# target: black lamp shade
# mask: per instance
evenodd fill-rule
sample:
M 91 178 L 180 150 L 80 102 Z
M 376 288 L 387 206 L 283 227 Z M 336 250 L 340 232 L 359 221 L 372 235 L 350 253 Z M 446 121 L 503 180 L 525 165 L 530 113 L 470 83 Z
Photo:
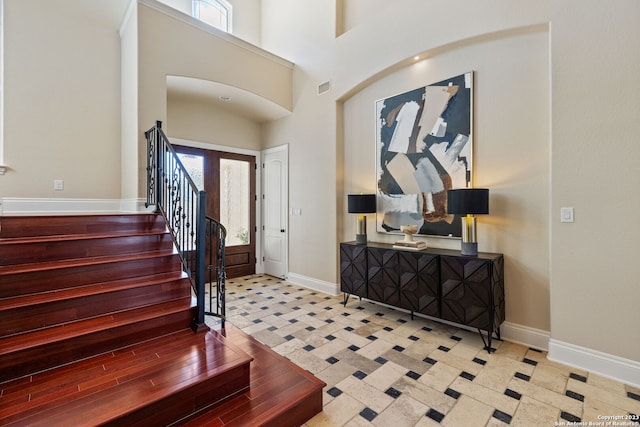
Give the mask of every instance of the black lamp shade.
M 465 188 L 463 189 L 448 190 L 447 199 L 447 213 L 452 214 L 464 215 L 471 214 L 489 214 L 489 189 L 473 188 Z
M 356 195 L 348 195 L 348 213 L 355 213 L 359 214 L 370 213 L 376 213 L 376 194 L 358 194 Z

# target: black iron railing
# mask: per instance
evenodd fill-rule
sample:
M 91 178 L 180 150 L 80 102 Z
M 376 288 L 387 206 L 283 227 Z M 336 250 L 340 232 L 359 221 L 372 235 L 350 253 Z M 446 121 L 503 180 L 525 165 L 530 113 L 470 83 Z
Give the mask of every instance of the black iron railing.
M 225 249 L 226 229 L 218 220 L 205 216 L 206 192 L 199 190 L 193 181 L 161 128 L 161 122 L 157 121 L 155 126 L 145 132 L 147 143 L 147 195 L 146 206 L 155 205 L 157 213 L 162 213 L 181 259 L 184 270 L 190 278 L 197 301 L 198 313 L 193 323 L 193 330 L 205 329 L 205 314 L 220 317 L 224 328 L 225 314 Z M 204 297 L 208 292 L 208 302 Z

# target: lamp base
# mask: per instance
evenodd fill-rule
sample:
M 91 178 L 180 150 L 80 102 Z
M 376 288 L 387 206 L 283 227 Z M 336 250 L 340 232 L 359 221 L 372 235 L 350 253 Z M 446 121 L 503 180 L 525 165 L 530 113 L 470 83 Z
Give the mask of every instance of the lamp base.
M 477 242 L 462 242 L 461 245 L 461 253 L 462 255 L 473 256 L 477 256 L 478 254 L 478 246 Z
M 367 234 L 356 234 L 356 244 L 367 244 Z

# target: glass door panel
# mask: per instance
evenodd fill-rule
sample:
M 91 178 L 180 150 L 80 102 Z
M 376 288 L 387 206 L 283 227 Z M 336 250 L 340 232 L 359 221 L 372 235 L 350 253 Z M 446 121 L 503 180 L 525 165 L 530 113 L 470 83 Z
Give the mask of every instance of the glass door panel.
M 227 246 L 248 245 L 250 242 L 250 215 L 251 211 L 250 202 L 250 188 L 249 183 L 250 175 L 249 162 L 245 161 L 222 158 L 220 160 L 220 221 L 227 229 Z
M 187 171 L 199 191 L 204 191 L 204 156 L 192 154 L 180 153 L 176 153 L 178 157 Z

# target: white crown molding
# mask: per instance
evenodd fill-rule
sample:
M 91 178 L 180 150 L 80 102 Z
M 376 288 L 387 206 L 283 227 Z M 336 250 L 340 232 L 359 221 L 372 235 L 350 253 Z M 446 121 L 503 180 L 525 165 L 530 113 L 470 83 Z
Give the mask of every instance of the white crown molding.
M 548 358 L 553 361 L 584 370 L 640 388 L 640 362 L 635 361 L 595 350 L 552 339 L 550 338 Z
M 293 273 L 289 272 L 287 275 L 286 280 L 291 283 L 316 291 L 324 293 L 331 295 L 336 296 L 340 294 L 338 285 L 334 283 L 324 281 L 306 276 Z

